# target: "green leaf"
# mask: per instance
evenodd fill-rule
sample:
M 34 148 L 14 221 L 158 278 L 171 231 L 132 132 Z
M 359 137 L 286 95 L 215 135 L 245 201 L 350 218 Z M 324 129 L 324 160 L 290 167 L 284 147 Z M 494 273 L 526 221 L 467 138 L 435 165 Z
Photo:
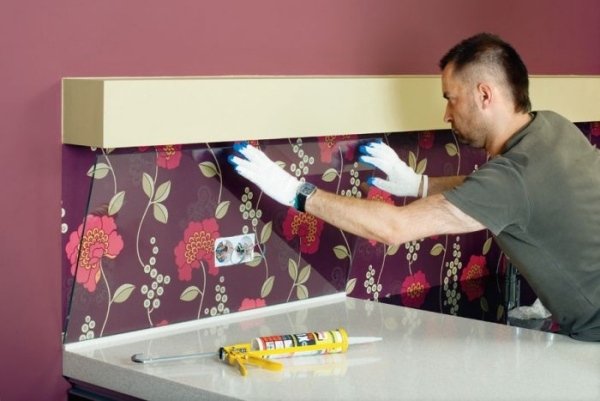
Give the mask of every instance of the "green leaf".
M 398 252 L 399 248 L 399 245 L 389 245 L 387 249 L 386 255 L 390 256 L 394 255 Z
M 295 283 L 297 278 L 298 272 L 298 267 L 296 263 L 293 259 L 290 258 L 288 262 L 288 271 L 290 276 Z
M 193 300 L 197 298 L 198 295 L 202 295 L 202 292 L 198 287 L 194 286 L 189 286 L 182 292 L 180 296 L 180 300 L 187 302 L 193 301 Z
M 430 255 L 435 256 L 437 256 L 441 254 L 444 250 L 444 248 L 442 244 L 440 243 L 436 244 L 435 244 L 430 251 Z
M 296 291 L 297 298 L 300 300 L 307 299 L 309 295 L 308 290 L 308 288 L 304 285 L 301 284 L 297 286 Z
M 103 163 L 95 163 L 97 164 L 91 166 L 87 173 L 87 176 L 92 177 L 95 179 L 101 179 L 107 176 L 111 169 L 107 164 Z
M 414 170 L 416 170 L 416 167 L 417 161 L 415 153 L 411 151 L 409 151 L 409 155 L 408 160 L 409 161 L 408 165 Z
M 355 278 L 348 280 L 346 284 L 345 291 L 346 294 L 349 295 L 351 294 L 355 287 L 357 279 Z
M 124 203 L 125 191 L 121 191 L 114 195 L 111 199 L 109 203 L 108 209 L 108 213 L 110 216 L 114 215 L 119 212 L 119 211 L 122 207 L 123 203 Z
M 262 257 L 260 254 L 256 253 L 253 258 L 253 259 L 247 262 L 246 263 L 247 266 L 251 267 L 255 267 L 259 265 L 262 261 Z
M 148 199 L 152 200 L 154 192 L 154 181 L 150 175 L 144 172 L 142 178 L 142 187 L 144 192 L 148 198 Z
M 504 315 L 504 307 L 503 305 L 499 305 L 497 309 L 497 313 L 496 318 L 497 321 L 501 321 Z
M 112 301 L 112 302 L 117 303 L 121 303 L 126 301 L 130 296 L 135 288 L 135 285 L 131 284 L 124 284 L 119 287 L 118 287 L 113 296 Z
M 485 255 L 490 251 L 493 238 L 491 237 L 485 241 L 485 242 L 483 246 L 483 252 L 482 250 L 483 255 Z
M 226 214 L 228 210 L 230 203 L 230 201 L 222 201 L 217 207 L 215 211 L 215 217 L 218 219 L 222 219 Z
M 489 308 L 487 300 L 483 295 L 480 299 L 480 305 L 482 310 L 487 313 L 489 310 Z
M 345 259 L 349 257 L 349 253 L 347 249 L 344 245 L 338 245 L 333 248 L 333 251 L 336 257 L 341 260 Z
M 324 172 L 322 176 L 322 180 L 326 182 L 331 182 L 335 180 L 338 176 L 337 170 L 333 168 L 329 168 Z
M 416 169 L 416 173 L 421 174 L 422 174 L 425 172 L 427 164 L 427 159 L 422 159 L 418 164 Z
M 271 221 L 267 223 L 266 223 L 261 230 L 260 237 L 260 244 L 263 244 L 268 241 L 272 233 L 272 221 Z
M 168 211 L 166 207 L 163 204 L 159 203 L 154 203 L 153 206 L 153 214 L 155 219 L 160 222 L 164 224 L 168 223 Z
M 297 283 L 299 284 L 303 284 L 307 282 L 309 278 L 311 271 L 311 265 L 306 265 L 305 267 L 301 269 L 299 274 Z
M 161 184 L 157 189 L 154 198 L 154 202 L 160 203 L 167 199 L 170 193 L 171 184 L 170 180 Z
M 458 150 L 455 144 L 451 143 L 447 143 L 445 146 L 446 151 L 449 156 L 455 156 L 458 154 Z
M 262 286 L 261 291 L 261 298 L 266 298 L 271 292 L 274 284 L 275 278 L 275 276 L 269 276 L 265 281 Z
M 210 162 L 211 161 L 207 161 L 205 162 L 199 163 L 199 167 L 203 175 L 208 178 L 211 178 L 218 174 L 218 171 L 214 163 Z

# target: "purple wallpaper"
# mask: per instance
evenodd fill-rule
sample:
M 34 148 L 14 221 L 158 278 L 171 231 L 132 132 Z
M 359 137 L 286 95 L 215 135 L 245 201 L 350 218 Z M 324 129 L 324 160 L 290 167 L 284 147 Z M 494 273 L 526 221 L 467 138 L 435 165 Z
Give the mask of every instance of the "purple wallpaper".
M 356 237 L 326 224 L 314 217 L 277 204 L 235 173 L 226 161 L 234 143 L 218 143 L 110 150 L 63 146 L 63 254 L 66 331 L 65 342 L 71 342 L 282 303 L 345 291 L 351 296 L 488 320 L 503 322 L 503 258 L 488 232 L 432 237 L 395 247 Z M 365 184 L 368 177 L 380 173 L 356 161 L 356 148 L 361 141 L 376 137 L 385 140 L 415 170 L 432 175 L 467 174 L 485 162 L 485 153 L 460 145 L 448 130 L 409 133 L 366 135 L 351 135 L 260 141 L 253 142 L 291 173 L 339 195 L 370 198 L 399 205 L 411 202 L 411 198 L 397 198 Z M 253 255 L 243 263 L 220 266 L 219 238 L 255 236 Z M 591 141 L 600 142 L 600 123 L 579 124 Z

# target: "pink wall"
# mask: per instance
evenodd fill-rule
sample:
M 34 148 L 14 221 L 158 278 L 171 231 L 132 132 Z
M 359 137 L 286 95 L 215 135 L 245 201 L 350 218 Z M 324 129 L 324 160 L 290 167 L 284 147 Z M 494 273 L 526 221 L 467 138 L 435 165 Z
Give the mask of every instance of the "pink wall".
M 0 400 L 63 400 L 66 386 L 61 376 L 60 339 L 61 323 L 60 308 L 60 80 L 61 76 L 284 74 L 366 74 L 437 73 L 436 64 L 443 52 L 457 40 L 483 29 L 501 34 L 520 50 L 532 73 L 559 74 L 600 74 L 600 3 L 596 0 L 560 2 L 508 0 L 491 5 L 468 0 L 310 0 L 302 1 L 268 0 L 246 1 L 162 0 L 80 0 L 32 1 L 4 0 L 0 17 L 0 141 L 3 228 L 0 232 L 0 318 L 3 324 L 0 333 Z

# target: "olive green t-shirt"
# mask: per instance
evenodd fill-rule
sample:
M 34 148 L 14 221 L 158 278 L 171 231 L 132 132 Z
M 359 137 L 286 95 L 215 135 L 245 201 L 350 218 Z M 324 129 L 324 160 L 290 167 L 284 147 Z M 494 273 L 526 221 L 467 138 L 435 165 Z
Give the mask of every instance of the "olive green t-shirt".
M 465 179 L 463 184 L 444 193 L 447 200 L 485 226 L 494 234 L 499 245 L 524 276 L 542 302 L 561 326 L 561 330 L 578 339 L 600 342 L 600 153 L 585 137 L 574 124 L 554 112 L 540 111 L 529 124 L 508 141 L 503 153 L 492 159 Z

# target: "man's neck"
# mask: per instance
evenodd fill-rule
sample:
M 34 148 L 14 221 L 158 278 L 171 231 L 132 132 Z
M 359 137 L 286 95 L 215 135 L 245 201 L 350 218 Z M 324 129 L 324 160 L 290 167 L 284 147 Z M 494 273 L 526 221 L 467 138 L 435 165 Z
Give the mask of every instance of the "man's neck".
M 486 150 L 491 157 L 495 157 L 503 152 L 509 139 L 519 132 L 533 119 L 533 115 L 530 113 L 519 113 L 513 115 L 506 120 L 505 124 L 501 124 L 501 129 L 486 146 Z

